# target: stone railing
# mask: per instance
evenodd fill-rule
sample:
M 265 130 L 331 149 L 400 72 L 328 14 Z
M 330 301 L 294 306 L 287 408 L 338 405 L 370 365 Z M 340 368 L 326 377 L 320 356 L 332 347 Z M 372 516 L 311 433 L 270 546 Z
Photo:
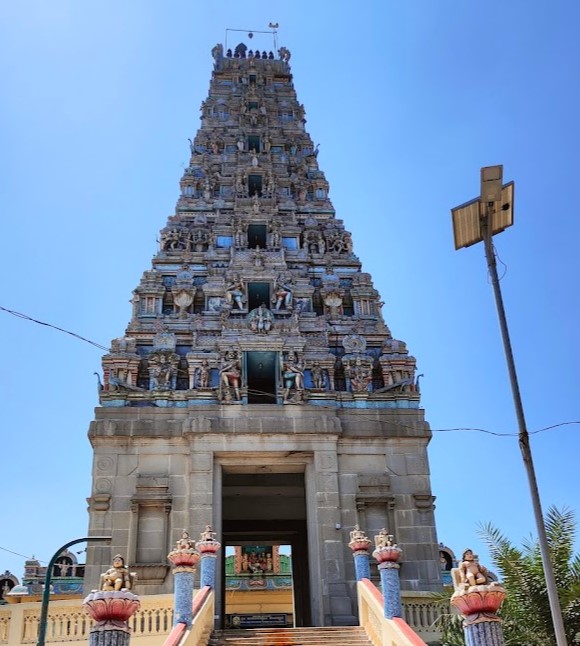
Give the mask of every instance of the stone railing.
M 171 630 L 173 619 L 173 595 L 153 595 L 141 597 L 141 608 L 128 620 L 132 631 L 131 643 L 135 646 L 158 646 Z M 82 607 L 82 599 L 50 601 L 45 643 L 67 642 L 72 645 L 87 645 L 92 621 Z M 40 603 L 19 603 L 0 607 L 0 645 L 17 646 L 21 644 L 33 644 L 37 642 L 40 617 Z
M 198 592 L 193 601 L 193 622 L 189 634 L 183 643 L 183 646 L 207 646 L 214 625 L 215 595 L 211 588 L 206 586 Z
M 402 597 L 403 617 L 412 629 L 426 642 L 438 641 L 440 638 L 440 633 L 438 620 L 443 612 L 441 604 L 433 598 L 433 594 L 429 592 L 416 592 L 402 591 Z
M 422 638 L 415 632 L 410 627 L 404 620 L 399 618 L 389 619 L 384 618 L 383 596 L 367 578 L 357 583 L 359 615 L 360 624 L 364 629 L 374 646 L 427 646 Z

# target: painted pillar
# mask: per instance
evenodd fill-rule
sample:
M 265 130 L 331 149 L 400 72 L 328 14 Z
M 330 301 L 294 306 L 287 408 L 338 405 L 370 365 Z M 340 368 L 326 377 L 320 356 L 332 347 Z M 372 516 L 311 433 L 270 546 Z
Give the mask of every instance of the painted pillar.
M 208 525 L 195 546 L 201 556 L 200 575 L 200 588 L 207 586 L 216 589 L 216 570 L 217 552 L 222 545 L 215 538 L 215 533 L 211 531 L 211 526 Z
M 194 541 L 190 539 L 188 531 L 183 531 L 182 536 L 176 543 L 176 548 L 168 554 L 167 558 L 173 564 L 174 586 L 174 626 L 180 623 L 186 624 L 187 628 L 191 627 L 193 616 L 192 616 L 194 581 L 195 566 L 199 560 L 200 556 L 195 548 Z
M 350 532 L 350 541 L 348 545 L 353 552 L 356 580 L 360 582 L 363 578 L 370 579 L 370 554 L 369 549 L 372 543 L 363 531 L 356 525 L 354 530 Z
M 377 560 L 381 579 L 381 583 L 384 605 L 384 616 L 389 619 L 396 617 L 402 617 L 402 605 L 400 588 L 399 567 L 399 560 L 403 550 L 393 543 L 393 536 L 388 534 L 383 528 L 375 538 L 376 549 L 373 553 L 373 557 Z
M 505 588 L 498 584 L 493 582 L 490 584 L 458 587 L 452 597 L 451 602 L 460 612 L 464 619 L 463 624 L 466 646 L 504 646 L 502 622 L 497 613 L 506 596 Z
M 129 618 L 141 607 L 139 597 L 128 590 L 123 589 L 118 591 L 94 591 L 84 599 L 83 604 L 88 614 L 96 623 L 91 629 L 89 635 L 89 646 L 129 646 L 131 630 L 128 623 Z

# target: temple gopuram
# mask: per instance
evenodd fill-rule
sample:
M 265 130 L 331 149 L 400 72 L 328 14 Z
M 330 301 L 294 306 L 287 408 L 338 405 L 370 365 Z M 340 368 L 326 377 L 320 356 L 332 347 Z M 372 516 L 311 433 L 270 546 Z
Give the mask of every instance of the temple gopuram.
M 217 615 L 233 617 L 237 611 L 227 607 L 232 585 L 274 588 L 289 573 L 274 569 L 276 546 L 290 545 L 294 623 L 301 627 L 357 624 L 354 560 L 347 544 L 349 533 L 358 523 L 370 536 L 386 527 L 405 548 L 400 573 L 403 595 L 441 589 L 441 569 L 427 452 L 431 434 L 422 409 L 415 360 L 402 340 L 394 339 L 381 313 L 382 300 L 363 264 L 347 226 L 358 214 L 346 213 L 339 219 L 329 196 L 329 182 L 319 164 L 319 152 L 306 128 L 306 110 L 295 93 L 288 48 L 256 49 L 253 41 L 232 47 L 215 45 L 209 93 L 202 103 L 199 128 L 189 141 L 189 161 L 180 180 L 176 207 L 157 234 L 160 246 L 133 293 L 129 325 L 102 359 L 101 397 L 88 433 L 94 452 L 89 533 L 112 536 L 112 546 L 88 545 L 84 590 L 96 589 L 100 573 L 109 566 L 111 554 L 124 554 L 139 595 L 172 593 L 173 582 L 166 556 L 184 528 L 212 525 L 227 554 L 228 546 L 239 550 L 239 557 L 218 560 Z M 251 574 L 249 546 L 262 546 L 265 571 Z

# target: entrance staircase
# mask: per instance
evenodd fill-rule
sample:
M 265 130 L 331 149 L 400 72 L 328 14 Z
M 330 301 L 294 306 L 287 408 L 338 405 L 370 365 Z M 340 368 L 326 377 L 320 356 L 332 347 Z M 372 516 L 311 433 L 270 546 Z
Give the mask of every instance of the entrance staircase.
M 355 627 L 286 628 L 270 629 L 265 628 L 257 629 L 232 630 L 214 631 L 211 636 L 208 646 L 373 646 L 363 627 Z

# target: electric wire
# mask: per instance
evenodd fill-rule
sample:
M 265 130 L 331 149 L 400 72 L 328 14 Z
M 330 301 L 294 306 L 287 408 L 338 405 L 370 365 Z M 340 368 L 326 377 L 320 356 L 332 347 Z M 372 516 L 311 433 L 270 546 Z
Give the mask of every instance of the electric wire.
M 0 305 L 0 310 L 19 318 L 47 327 L 57 330 L 94 346 L 109 353 L 111 349 L 73 332 L 52 324 L 38 320 L 30 316 L 10 309 Z M 499 437 L 517 437 L 520 435 L 516 432 L 512 433 L 500 432 L 474 427 L 457 427 L 455 428 L 446 428 L 428 429 L 433 433 L 466 432 L 477 432 Z M 564 426 L 573 425 L 580 425 L 580 421 L 565 421 L 535 430 L 529 431 L 529 435 L 533 435 L 560 428 Z M 360 412 L 360 409 L 348 409 L 356 412 L 357 419 L 367 419 L 376 424 L 382 423 L 373 416 Z M 277 396 L 273 393 L 254 389 L 247 389 L 248 394 L 264 396 L 277 400 Z M 417 430 L 417 426 L 407 425 L 394 419 L 390 424 L 412 430 Z M 317 405 L 318 409 L 336 410 L 337 406 L 322 404 Z M 346 409 L 341 395 L 339 390 L 339 404 L 338 408 Z M 184 376 L 187 376 L 187 371 L 179 370 Z M 500 260 L 505 267 L 507 272 L 507 266 Z
M 69 335 L 94 346 L 100 349 L 108 352 L 109 348 L 88 339 L 76 333 L 46 322 L 41 321 L 22 313 L 11 310 L 0 305 L 0 310 L 19 318 L 47 327 L 51 328 Z
M 498 278 L 499 281 L 503 280 L 507 274 L 508 268 L 507 264 L 502 260 L 497 251 L 497 249 L 493 243 L 492 244 L 493 252 L 496 259 L 503 267 L 503 273 Z
M 7 552 L 20 557 L 24 558 L 28 560 L 33 560 L 33 559 L 38 561 L 41 563 L 47 563 L 49 562 L 40 559 L 36 559 L 36 557 L 32 556 L 27 556 L 14 551 L 7 548 L 3 547 L 0 546 L 0 550 Z

